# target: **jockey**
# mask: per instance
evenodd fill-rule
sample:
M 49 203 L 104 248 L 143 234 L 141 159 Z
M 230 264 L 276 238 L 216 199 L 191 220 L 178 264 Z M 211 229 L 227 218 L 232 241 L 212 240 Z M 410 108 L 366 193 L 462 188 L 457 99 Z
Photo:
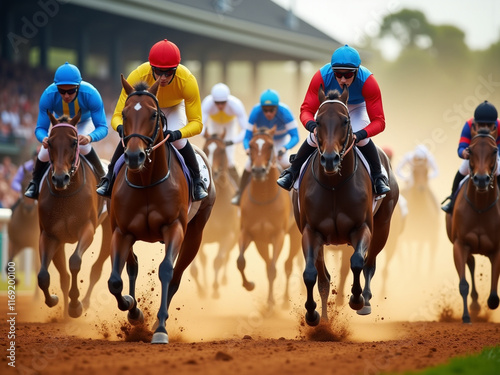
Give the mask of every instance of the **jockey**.
M 56 70 L 53 83 L 46 88 L 39 101 L 39 111 L 35 133 L 36 138 L 42 143 L 33 171 L 33 177 L 28 186 L 25 193 L 26 198 L 38 199 L 39 185 L 45 171 L 49 164 L 48 141 L 50 122 L 47 111 L 54 113 L 57 118 L 66 115 L 73 119 L 81 109 L 81 119 L 77 126 L 79 149 L 91 164 L 100 179 L 105 173 L 100 160 L 90 142 L 96 142 L 106 137 L 108 133 L 108 129 L 103 101 L 100 94 L 94 86 L 82 79 L 79 69 L 75 66 L 66 62 Z
M 375 145 L 370 138 L 382 132 L 385 128 L 385 120 L 380 89 L 372 73 L 365 67 L 361 65 L 361 59 L 358 50 L 346 45 L 335 50 L 331 59 L 331 63 L 326 64 L 316 72 L 311 81 L 300 110 L 300 120 L 307 130 L 311 133 L 303 143 L 291 163 L 290 167 L 283 172 L 277 181 L 278 185 L 287 190 L 292 188 L 295 180 L 298 176 L 302 165 L 317 147 L 315 129 L 317 125 L 315 115 L 320 105 L 318 95 L 320 87 L 324 88 L 325 93 L 335 89 L 341 92 L 345 85 L 349 89 L 348 109 L 356 144 L 370 165 L 372 178 L 376 195 L 382 195 L 390 191 L 387 178 L 382 173 L 380 158 Z
M 161 109 L 167 120 L 168 129 L 164 131 L 165 136 L 169 135 L 168 142 L 172 143 L 183 157 L 187 166 L 190 170 L 193 181 L 193 201 L 201 200 L 208 196 L 206 189 L 201 177 L 199 168 L 195 153 L 187 138 L 201 133 L 203 127 L 201 111 L 201 103 L 198 85 L 195 77 L 184 65 L 180 64 L 181 56 L 178 47 L 172 42 L 165 39 L 154 44 L 150 50 L 148 61 L 143 63 L 130 73 L 127 80 L 132 86 L 142 81 L 152 86 L 159 78 L 160 82 L 156 96 Z M 101 180 L 97 190 L 98 194 L 107 197 L 111 196 L 113 170 L 116 162 L 124 151 L 121 140 L 115 151 L 109 166 L 107 174 Z M 123 133 L 123 122 L 122 113 L 127 97 L 124 88 L 122 90 L 111 121 L 111 125 L 121 136 Z
M 268 89 L 261 94 L 260 103 L 255 105 L 250 114 L 243 143 L 244 148 L 248 154 L 250 141 L 253 135 L 253 131 L 254 127 L 261 127 L 272 128 L 276 125 L 277 127 L 274 136 L 274 150 L 279 164 L 284 168 L 289 167 L 289 161 L 288 151 L 299 142 L 298 126 L 292 113 L 287 105 L 281 102 L 278 93 L 274 90 Z M 241 180 L 240 188 L 231 202 L 235 205 L 239 205 L 242 192 L 250 180 L 251 166 L 251 162 L 248 158 Z
M 409 186 L 413 185 L 413 176 L 411 173 L 407 175 L 403 173 L 403 171 L 407 165 L 410 169 L 417 163 L 425 163 L 427 168 L 430 173 L 427 178 L 431 179 L 437 177 L 439 173 L 438 167 L 434 157 L 430 152 L 424 144 L 418 144 L 413 151 L 406 153 L 398 165 L 396 171 L 397 176 L 404 181 L 406 181 Z
M 490 127 L 497 128 L 500 123 L 496 109 L 492 104 L 487 101 L 485 101 L 478 105 L 474 113 L 474 117 L 466 121 L 463 127 L 459 142 L 458 150 L 458 154 L 460 158 L 464 159 L 456 174 L 453 182 L 451 194 L 441 203 L 443 204 L 449 200 L 449 202 L 441 207 L 444 212 L 452 214 L 457 190 L 461 181 L 470 173 L 469 164 L 469 152 L 468 147 L 471 141 L 471 127 L 474 122 L 478 127 Z M 500 133 L 497 137 L 496 141 L 499 151 L 497 155 L 497 169 L 496 174 L 498 183 L 500 184 Z
M 248 117 L 244 106 L 240 99 L 230 94 L 230 90 L 228 86 L 223 83 L 217 83 L 212 87 L 211 94 L 204 98 L 201 104 L 202 116 L 204 126 L 202 134 L 207 133 L 208 135 L 225 133 L 226 153 L 228 161 L 228 171 L 236 186 L 240 186 L 240 180 L 239 175 L 235 167 L 234 155 L 235 151 L 233 145 L 242 142 L 245 134 L 246 125 L 248 121 Z

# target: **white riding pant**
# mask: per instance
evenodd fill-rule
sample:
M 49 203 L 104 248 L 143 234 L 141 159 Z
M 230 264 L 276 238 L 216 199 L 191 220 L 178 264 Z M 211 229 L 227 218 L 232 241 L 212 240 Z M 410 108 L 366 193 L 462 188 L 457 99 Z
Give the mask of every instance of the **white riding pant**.
M 187 118 L 185 110 L 185 104 L 183 100 L 182 102 L 174 106 L 161 108 L 162 111 L 166 117 L 167 121 L 167 126 L 169 130 L 179 130 L 184 127 L 187 123 Z M 172 143 L 172 145 L 178 150 L 182 149 L 186 146 L 187 142 L 187 138 L 182 138 Z

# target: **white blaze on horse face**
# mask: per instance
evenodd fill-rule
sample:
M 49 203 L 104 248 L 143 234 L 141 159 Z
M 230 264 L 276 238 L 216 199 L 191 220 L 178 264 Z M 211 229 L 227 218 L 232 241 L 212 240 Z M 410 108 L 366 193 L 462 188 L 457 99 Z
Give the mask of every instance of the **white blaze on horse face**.
M 135 110 L 138 111 L 142 108 L 141 104 L 139 103 L 137 103 L 134 107 Z
M 261 139 L 257 139 L 255 143 L 258 145 L 259 155 L 261 154 L 263 145 L 265 144 L 265 140 Z
M 213 165 L 214 154 L 217 147 L 216 143 L 215 142 L 210 144 L 207 147 L 209 153 L 208 157 L 210 165 Z

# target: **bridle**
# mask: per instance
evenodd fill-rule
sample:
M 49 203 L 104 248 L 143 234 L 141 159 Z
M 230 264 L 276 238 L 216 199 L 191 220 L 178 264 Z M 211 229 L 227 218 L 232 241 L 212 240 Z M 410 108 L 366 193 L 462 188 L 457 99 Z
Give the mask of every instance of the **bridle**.
M 71 178 L 75 174 L 79 167 L 80 163 L 80 150 L 78 145 L 77 145 L 74 159 L 71 165 L 71 167 L 69 173 L 69 174 Z M 52 126 L 52 129 L 57 128 L 65 127 L 67 128 L 71 128 L 74 133 L 74 134 L 78 141 L 78 133 L 76 127 L 70 124 L 60 123 L 62 124 L 57 124 Z M 52 167 L 52 158 L 48 158 Z

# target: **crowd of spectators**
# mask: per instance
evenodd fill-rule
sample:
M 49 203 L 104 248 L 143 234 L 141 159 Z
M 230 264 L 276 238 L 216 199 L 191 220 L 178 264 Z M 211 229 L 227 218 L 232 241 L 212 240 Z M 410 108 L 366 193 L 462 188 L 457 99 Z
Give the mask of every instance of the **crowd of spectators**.
M 34 135 L 35 128 L 38 115 L 38 108 L 39 98 L 47 86 L 53 82 L 54 72 L 40 68 L 35 68 L 23 63 L 15 63 L 0 59 L 0 149 L 18 150 L 15 156 L 0 152 L 0 208 L 10 208 L 20 194 L 11 188 L 11 183 L 19 165 L 31 157 L 33 152 L 40 145 Z M 109 124 L 119 93 L 118 91 L 112 89 L 112 84 L 108 80 L 96 79 L 84 76 L 83 79 L 94 85 L 100 92 L 104 102 Z M 104 159 L 110 160 L 118 140 L 116 133 L 111 128 L 108 137 L 94 145 L 99 156 Z

